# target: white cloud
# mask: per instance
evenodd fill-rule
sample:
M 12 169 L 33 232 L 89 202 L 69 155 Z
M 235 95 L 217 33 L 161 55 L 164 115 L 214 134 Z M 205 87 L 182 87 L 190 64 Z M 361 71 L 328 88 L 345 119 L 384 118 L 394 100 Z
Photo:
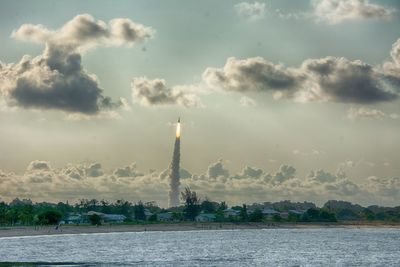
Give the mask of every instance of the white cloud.
M 245 96 L 244 96 L 240 98 L 240 105 L 244 107 L 249 107 L 256 106 L 257 104 L 255 100 L 249 97 Z
M 390 118 L 395 119 L 399 119 L 400 117 L 400 115 L 396 113 L 392 113 L 388 116 L 390 116 Z
M 382 119 L 387 116 L 386 115 L 383 111 L 366 107 L 362 107 L 358 108 L 351 107 L 347 112 L 347 117 L 352 120 L 361 119 Z
M 245 94 L 249 92 L 271 92 L 275 100 L 287 98 L 300 102 L 333 102 L 363 104 L 371 104 L 379 102 L 387 102 L 396 100 L 399 96 L 400 76 L 397 71 L 400 67 L 391 62 L 387 62 L 382 69 L 380 66 L 375 67 L 358 60 L 349 60 L 345 58 L 329 57 L 317 59 L 307 59 L 297 68 L 286 67 L 281 64 L 275 64 L 260 57 L 241 59 L 230 57 L 222 68 L 207 67 L 202 76 L 205 85 L 214 90 L 221 90 Z M 393 49 L 392 54 L 396 53 L 397 46 Z M 390 66 L 391 72 L 387 71 Z
M 82 52 L 95 46 L 102 45 L 108 46 L 117 45 L 126 45 L 130 46 L 147 40 L 153 37 L 155 30 L 125 18 L 119 18 L 111 20 L 108 24 L 101 20 L 97 20 L 92 16 L 88 14 L 81 14 L 76 16 L 71 20 L 66 23 L 58 30 L 48 30 L 45 26 L 41 25 L 24 24 L 18 29 L 14 31 L 11 35 L 15 39 L 23 41 L 49 44 L 71 50 Z
M 26 55 L 17 64 L 4 64 L 0 62 L 0 93 L 8 105 L 36 109 L 52 109 L 61 110 L 68 113 L 79 113 L 88 116 L 95 115 L 105 110 L 110 110 L 119 107 L 121 103 L 103 95 L 103 91 L 96 76 L 87 72 L 82 65 L 82 54 L 93 47 L 101 45 L 106 46 L 126 44 L 128 46 L 145 41 L 153 36 L 154 32 L 152 28 L 143 26 L 128 19 L 114 19 L 107 24 L 100 20 L 96 20 L 88 14 L 83 14 L 75 17 L 66 23 L 58 30 L 51 30 L 41 25 L 24 24 L 12 33 L 12 37 L 18 40 L 43 44 L 45 48 L 42 54 L 33 58 Z
M 234 6 L 235 10 L 240 17 L 247 20 L 252 21 L 259 20 L 265 17 L 266 10 L 266 6 L 265 3 L 256 2 L 252 3 L 244 2 L 240 2 L 242 3 L 239 3 Z
M 373 4 L 366 0 L 313 0 L 312 4 L 314 11 L 314 15 L 316 16 L 317 20 L 326 22 L 330 24 L 337 24 L 342 22 L 351 20 L 372 19 L 387 20 L 391 19 L 394 12 L 394 9 L 377 4 Z
M 189 186 L 201 196 L 207 196 L 213 200 L 220 201 L 224 200 L 231 204 L 235 204 L 270 201 L 289 199 L 296 201 L 313 201 L 321 204 L 330 199 L 340 199 L 363 204 L 396 205 L 400 200 L 400 178 L 385 178 L 371 177 L 360 182 L 355 182 L 342 172 L 332 174 L 323 170 L 312 171 L 307 177 L 299 177 L 294 167 L 287 165 L 282 165 L 274 174 L 269 174 L 263 170 L 253 167 L 246 166 L 240 173 L 230 175 L 228 171 L 221 160 L 210 165 L 204 174 L 191 174 L 187 171 L 183 171 L 182 188 Z M 146 201 L 156 200 L 160 205 L 166 203 L 168 192 L 168 179 L 157 171 L 145 174 L 137 169 L 136 164 L 131 164 L 114 170 L 110 172 L 103 170 L 100 163 L 71 165 L 71 164 L 59 169 L 50 168 L 49 162 L 41 161 L 33 161 L 25 174 L 6 173 L 0 170 L 0 195 L 3 200 L 9 201 L 16 197 L 23 198 L 31 198 L 35 201 L 52 201 L 67 200 L 72 201 L 84 198 L 108 199 L 113 200 L 122 198 L 133 201 L 141 200 Z
M 133 102 L 137 102 L 144 106 L 169 105 L 177 105 L 187 107 L 198 107 L 203 106 L 198 96 L 194 94 L 189 90 L 183 86 L 176 86 L 172 88 L 168 88 L 164 79 L 156 79 L 150 80 L 145 77 L 133 78 L 131 85 Z

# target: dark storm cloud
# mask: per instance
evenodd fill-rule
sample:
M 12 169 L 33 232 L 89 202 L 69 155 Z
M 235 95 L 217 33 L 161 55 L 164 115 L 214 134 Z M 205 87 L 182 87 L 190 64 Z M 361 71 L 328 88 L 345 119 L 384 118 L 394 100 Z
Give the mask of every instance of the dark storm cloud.
M 0 91 L 8 100 L 9 104 L 26 108 L 49 109 L 55 109 L 74 113 L 95 114 L 102 110 L 115 108 L 121 104 L 103 95 L 103 91 L 100 87 L 96 76 L 86 72 L 82 65 L 82 53 L 97 45 L 120 45 L 124 44 L 131 45 L 135 43 L 144 41 L 151 37 L 153 33 L 152 29 L 125 19 L 114 19 L 108 25 L 102 21 L 97 21 L 91 16 L 86 14 L 77 16 L 56 31 L 47 30 L 44 26 L 27 24 L 23 25 L 11 35 L 18 40 L 35 42 L 45 44 L 45 49 L 42 54 L 34 58 L 24 56 L 18 64 L 0 65 Z

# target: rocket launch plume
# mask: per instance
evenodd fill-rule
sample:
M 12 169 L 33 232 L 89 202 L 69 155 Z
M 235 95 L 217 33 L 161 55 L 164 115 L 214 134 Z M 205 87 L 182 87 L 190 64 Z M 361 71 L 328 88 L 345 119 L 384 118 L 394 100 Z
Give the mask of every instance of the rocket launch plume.
M 179 174 L 180 168 L 180 133 L 181 135 L 180 126 L 180 117 L 178 120 L 176 131 L 176 136 L 173 154 L 173 157 L 172 162 L 170 168 L 170 177 L 169 175 L 170 181 L 169 202 L 169 207 L 174 207 L 179 206 L 179 198 L 180 194 L 179 190 L 180 182 L 180 172 Z

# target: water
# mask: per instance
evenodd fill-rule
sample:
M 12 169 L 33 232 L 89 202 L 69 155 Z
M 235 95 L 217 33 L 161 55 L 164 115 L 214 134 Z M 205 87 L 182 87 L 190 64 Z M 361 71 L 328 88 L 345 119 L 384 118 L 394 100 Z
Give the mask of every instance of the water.
M 115 233 L 25 237 L 0 238 L 0 262 L 44 262 L 61 263 L 66 266 L 82 265 L 87 266 L 126 266 L 130 265 L 147 266 L 400 266 L 400 229 L 343 229 L 281 229 L 194 231 L 166 232 Z

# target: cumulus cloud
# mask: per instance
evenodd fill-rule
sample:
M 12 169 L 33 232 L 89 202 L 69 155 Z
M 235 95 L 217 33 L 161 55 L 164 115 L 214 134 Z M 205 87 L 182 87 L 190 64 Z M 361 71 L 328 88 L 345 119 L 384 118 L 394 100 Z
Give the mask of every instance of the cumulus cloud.
M 132 164 L 121 168 L 119 168 L 115 169 L 113 173 L 114 176 L 119 177 L 132 177 L 143 176 L 143 174 L 137 170 L 137 167 L 135 163 Z
M 264 18 L 266 11 L 266 7 L 265 3 L 256 2 L 252 3 L 244 2 L 242 2 L 235 5 L 234 8 L 237 13 L 241 18 L 252 21 L 258 20 Z
M 263 174 L 263 170 L 261 169 L 248 166 L 247 167 L 246 165 L 241 174 L 241 177 L 248 177 L 259 178 Z
M 371 3 L 367 0 L 313 0 L 312 4 L 314 11 L 314 15 L 316 16 L 317 20 L 326 22 L 330 24 L 337 24 L 346 21 L 353 20 L 372 19 L 383 20 L 387 20 L 391 19 L 394 12 L 395 11 L 391 8 L 376 4 Z
M 399 68 L 395 60 L 386 64 L 383 68 L 389 68 L 394 69 L 389 78 L 389 72 L 383 70 L 379 66 L 375 67 L 358 60 L 351 61 L 345 58 L 329 57 L 317 59 L 307 59 L 297 68 L 286 67 L 280 64 L 274 64 L 260 57 L 243 59 L 238 59 L 230 57 L 223 68 L 207 68 L 203 73 L 202 77 L 208 87 L 217 90 L 223 90 L 231 92 L 272 92 L 275 99 L 288 98 L 301 102 L 310 102 L 314 101 L 323 102 L 332 102 L 366 104 L 392 101 L 398 98 L 400 82 Z M 392 50 L 393 58 L 397 60 L 397 46 Z M 394 75 L 398 75 L 399 83 L 392 82 L 398 77 Z
M 172 88 L 168 88 L 164 79 L 155 79 L 151 80 L 144 77 L 134 78 L 131 83 L 132 93 L 133 102 L 138 102 L 144 106 L 167 105 L 177 105 L 187 107 L 198 107 L 202 105 L 200 99 L 196 95 L 192 93 L 188 90 L 184 90 L 187 88 L 177 86 Z
M 192 174 L 187 170 L 183 168 L 180 168 L 179 173 L 180 175 L 180 179 L 184 179 L 191 178 L 192 176 Z M 163 180 L 169 177 L 170 171 L 170 169 L 168 168 L 160 172 L 159 176 L 161 180 Z
M 88 177 L 98 177 L 103 175 L 104 173 L 102 169 L 102 167 L 100 163 L 93 163 L 86 168 L 85 172 Z
M 372 66 L 362 62 L 359 60 L 351 61 L 345 58 L 325 57 L 327 58 L 307 60 L 302 64 L 301 69 L 309 76 L 306 85 L 309 87 L 302 92 L 304 99 L 308 101 L 317 100 L 350 103 L 357 103 L 366 104 L 378 102 L 390 101 L 395 99 L 399 96 L 395 92 L 387 90 L 386 85 L 382 79 L 382 75 Z
M 270 174 L 261 169 L 247 166 L 237 174 L 229 174 L 229 171 L 220 160 L 211 164 L 204 174 L 192 174 L 185 170 L 182 187 L 189 186 L 201 196 L 206 196 L 215 201 L 227 201 L 231 205 L 235 204 L 283 200 L 288 199 L 296 201 L 313 201 L 321 204 L 330 199 L 340 199 L 368 205 L 372 204 L 389 205 L 397 205 L 400 199 L 400 178 L 396 177 L 386 178 L 370 177 L 359 182 L 354 181 L 342 172 L 332 174 L 324 170 L 311 171 L 307 177 L 300 177 L 296 174 L 296 170 L 293 166 L 283 165 L 276 171 Z M 161 205 L 167 201 L 169 187 L 168 181 L 162 174 L 155 171 L 147 174 L 142 174 L 134 164 L 118 168 L 110 172 L 103 171 L 100 163 L 69 165 L 62 168 L 50 168 L 49 162 L 41 161 L 33 161 L 29 166 L 24 174 L 7 173 L 0 170 L 0 197 L 4 200 L 9 201 L 16 197 L 23 198 L 30 198 L 36 201 L 52 201 L 67 200 L 72 201 L 84 198 L 108 199 L 113 200 L 122 198 L 133 201 L 156 201 Z
M 299 150 L 300 149 L 295 149 L 291 152 L 295 155 L 306 156 L 318 156 L 322 154 L 325 154 L 325 152 L 320 150 L 314 149 L 313 148 L 310 152 Z
M 224 177 L 228 177 L 229 175 L 229 171 L 225 168 L 222 160 L 220 160 L 212 164 L 208 167 L 207 173 L 208 177 L 212 178 L 216 178 L 220 176 Z
M 150 38 L 154 35 L 155 31 L 151 28 L 124 18 L 119 18 L 111 20 L 108 24 L 101 20 L 97 20 L 92 16 L 88 14 L 82 14 L 76 16 L 65 24 L 58 30 L 48 30 L 45 26 L 41 25 L 24 24 L 18 29 L 14 31 L 11 36 L 17 40 L 55 45 L 74 50 L 84 51 L 94 46 L 103 45 L 109 46 L 114 45 L 133 45 L 144 41 Z
M 34 161 L 33 161 L 29 164 L 27 169 L 28 171 L 43 170 L 50 170 L 51 168 L 49 164 L 49 162 L 45 161 L 36 160 Z
M 391 60 L 384 62 L 381 68 L 387 81 L 388 82 L 394 87 L 396 87 L 398 93 L 400 90 L 400 39 L 398 39 L 392 46 L 392 48 L 390 52 Z
M 51 30 L 42 25 L 25 24 L 12 33 L 12 37 L 18 40 L 43 44 L 45 48 L 42 54 L 36 57 L 24 56 L 19 63 L 11 64 L 0 64 L 0 92 L 7 100 L 8 104 L 25 108 L 48 109 L 56 109 L 71 113 L 96 114 L 103 110 L 112 109 L 122 104 L 103 95 L 103 89 L 100 88 L 98 79 L 94 74 L 90 74 L 82 67 L 82 54 L 89 49 L 99 45 L 111 46 L 125 44 L 129 46 L 147 40 L 152 36 L 154 31 L 150 28 L 126 19 L 114 19 L 107 24 L 101 20 L 97 20 L 87 14 L 77 16 L 57 30 Z
M 325 171 L 320 169 L 320 170 L 315 171 L 311 171 L 309 175 L 308 176 L 309 179 L 317 181 L 323 183 L 330 183 L 334 182 L 338 180 L 338 178 L 337 176 Z
M 276 184 L 277 183 L 281 183 L 286 181 L 295 177 L 296 170 L 293 166 L 285 165 L 281 165 L 279 169 L 274 175 L 268 174 L 267 174 L 265 178 L 269 181 Z
M 260 57 L 244 59 L 237 59 L 233 57 L 230 57 L 223 68 L 207 68 L 202 75 L 203 79 L 208 86 L 214 89 L 221 89 L 229 91 L 243 92 L 250 91 L 273 91 L 290 92 L 300 85 L 303 78 L 302 75 L 295 70 L 279 65 L 274 64 Z

